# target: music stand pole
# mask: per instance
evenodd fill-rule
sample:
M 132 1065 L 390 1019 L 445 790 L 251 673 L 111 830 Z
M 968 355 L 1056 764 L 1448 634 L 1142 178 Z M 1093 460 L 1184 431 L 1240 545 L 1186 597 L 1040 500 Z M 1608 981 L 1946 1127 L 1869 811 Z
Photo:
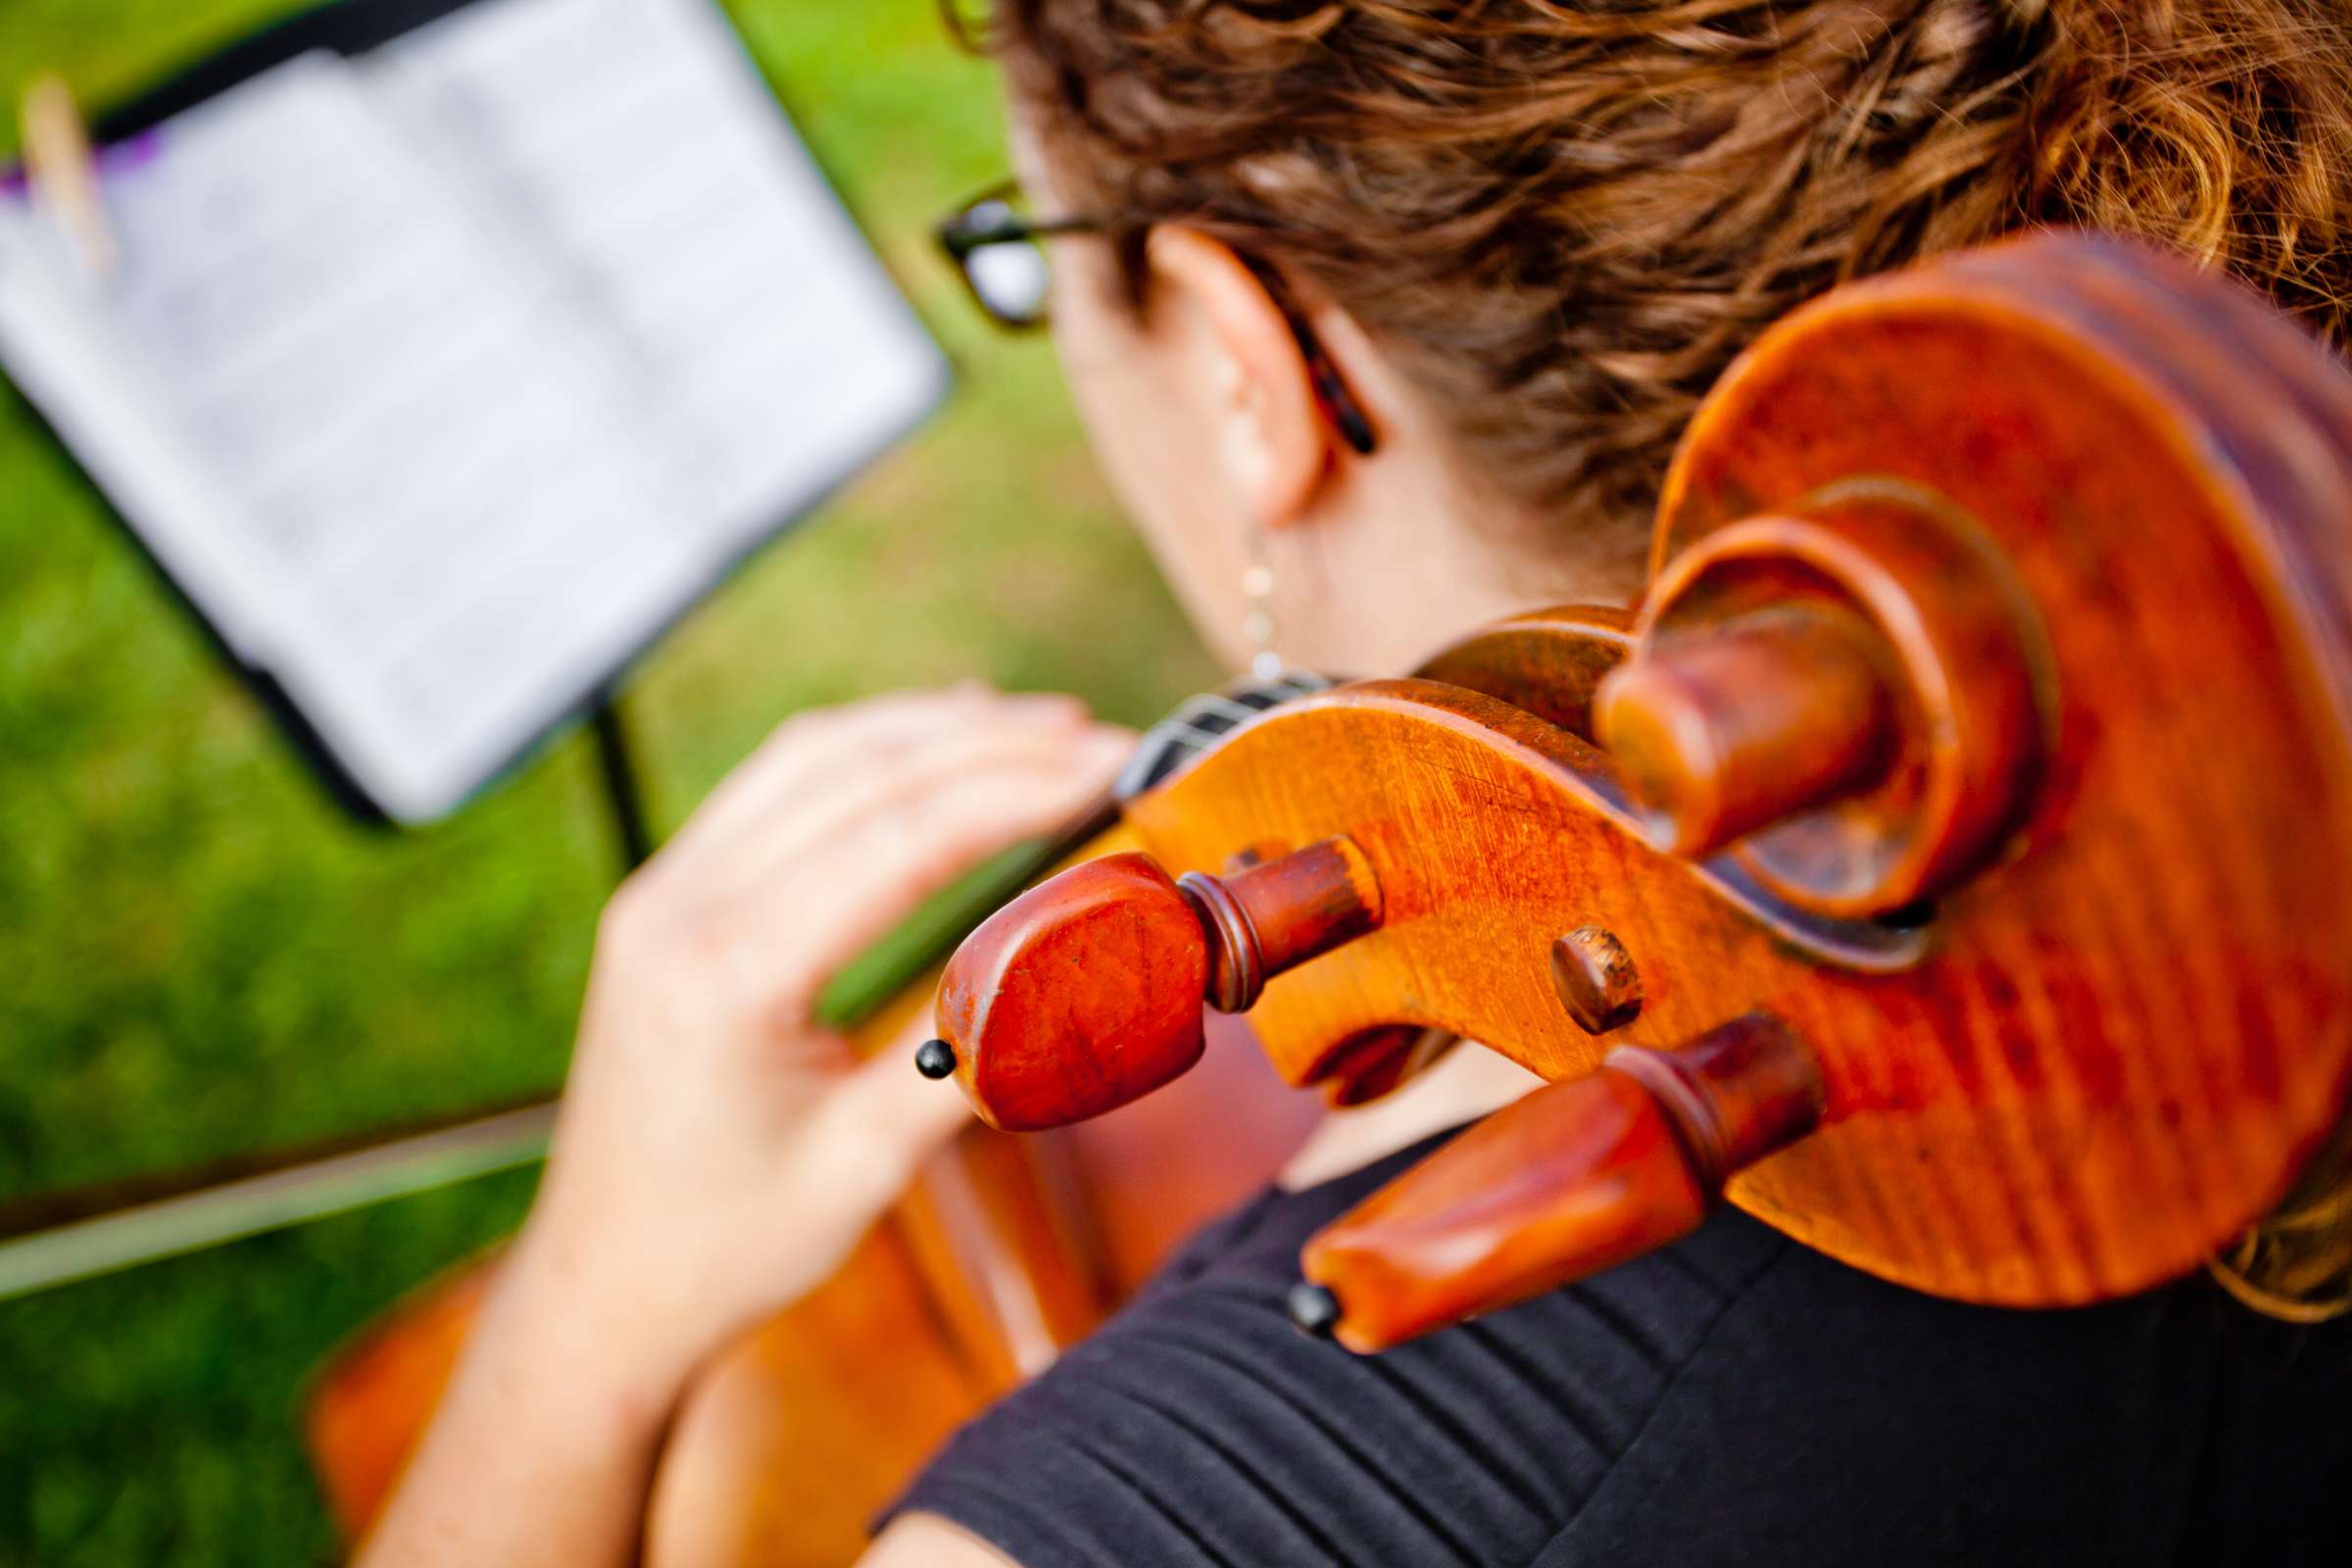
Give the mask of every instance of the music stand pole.
M 645 809 L 641 783 L 630 737 L 621 712 L 618 689 L 609 689 L 596 704 L 591 716 L 595 750 L 625 877 L 652 857 L 655 845 Z

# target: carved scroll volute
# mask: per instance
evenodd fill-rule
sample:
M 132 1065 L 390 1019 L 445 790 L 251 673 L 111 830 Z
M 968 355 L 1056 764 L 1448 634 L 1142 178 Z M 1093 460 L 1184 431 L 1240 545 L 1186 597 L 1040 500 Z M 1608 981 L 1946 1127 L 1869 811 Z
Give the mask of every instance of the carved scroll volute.
M 1831 915 L 1883 916 L 1932 899 L 1982 867 L 2024 817 L 2040 772 L 2054 707 L 2048 646 L 2030 602 L 1979 526 L 1931 494 L 1887 481 L 1852 481 L 1785 514 L 1754 517 L 1717 530 L 1672 559 L 1647 597 L 1635 654 L 1602 682 L 1594 707 L 1595 735 L 1620 765 L 1657 848 L 1694 858 L 1734 846 L 1752 873 L 1791 903 Z
M 1202 1051 L 1201 1007 L 1240 1013 L 1254 1004 L 1266 980 L 1375 928 L 1382 912 L 1378 884 L 1364 856 L 1347 839 L 1332 839 L 1222 878 L 1195 872 L 1173 879 L 1146 855 L 1124 854 L 1083 863 L 1023 894 L 993 916 L 960 946 L 944 975 L 936 1014 L 941 1037 L 924 1048 L 917 1064 L 932 1077 L 954 1073 L 981 1117 L 1005 1131 L 1042 1130 L 1095 1117 L 1159 1087 L 1193 1066 Z

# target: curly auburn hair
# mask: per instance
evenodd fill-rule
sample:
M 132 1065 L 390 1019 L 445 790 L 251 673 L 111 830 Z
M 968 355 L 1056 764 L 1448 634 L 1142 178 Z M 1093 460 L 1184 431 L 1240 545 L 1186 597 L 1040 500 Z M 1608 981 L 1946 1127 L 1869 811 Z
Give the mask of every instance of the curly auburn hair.
M 1649 514 L 1676 440 L 1700 396 L 1763 327 L 1833 284 L 2032 225 L 2085 225 L 2153 239 L 2242 276 L 2340 350 L 2352 293 L 2352 11 L 2343 0 L 986 0 L 988 38 L 1072 198 L 1111 225 L 1131 305 L 1144 305 L 1144 232 L 1161 220 L 1194 225 L 1339 303 L 1395 356 L 1451 424 L 1471 462 L 1591 556 L 1638 581 Z M 2295 1195 L 2213 1269 L 2242 1300 L 2279 1316 L 2311 1320 L 2352 1308 L 2352 1122 Z
M 2137 234 L 2240 272 L 2329 341 L 2341 341 L 2352 297 L 2352 15 L 2339 0 L 992 0 L 986 32 L 1073 199 L 1115 222 L 1129 287 L 1140 304 L 1143 230 L 1160 220 L 1193 224 L 1336 301 L 1385 345 L 1450 422 L 1471 461 L 1543 516 L 1637 564 L 1645 521 L 1676 439 L 1699 397 L 1760 329 L 1832 284 L 2033 224 L 2080 224 Z

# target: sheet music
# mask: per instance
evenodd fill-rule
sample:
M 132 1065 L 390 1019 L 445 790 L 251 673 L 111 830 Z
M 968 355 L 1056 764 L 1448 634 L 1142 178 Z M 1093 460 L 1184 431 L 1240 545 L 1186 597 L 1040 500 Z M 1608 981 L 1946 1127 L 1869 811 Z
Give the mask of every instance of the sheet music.
M 808 505 L 928 409 L 944 384 L 944 366 L 704 0 L 484 0 L 356 63 L 321 53 L 283 65 L 173 120 L 104 172 L 123 266 L 105 283 L 89 278 L 24 200 L 0 200 L 0 357 L 239 656 L 270 672 L 361 785 L 395 816 L 421 821 L 445 811 L 640 646 L 764 531 Z
M 704 0 L 503 0 L 421 29 L 382 51 L 380 68 L 426 122 L 462 133 L 468 170 L 564 263 L 564 281 L 590 315 L 614 324 L 641 383 L 671 416 L 696 468 L 714 486 L 718 532 L 733 540 L 771 521 L 776 496 L 807 476 L 878 420 L 938 390 L 937 355 L 776 109 L 720 15 Z

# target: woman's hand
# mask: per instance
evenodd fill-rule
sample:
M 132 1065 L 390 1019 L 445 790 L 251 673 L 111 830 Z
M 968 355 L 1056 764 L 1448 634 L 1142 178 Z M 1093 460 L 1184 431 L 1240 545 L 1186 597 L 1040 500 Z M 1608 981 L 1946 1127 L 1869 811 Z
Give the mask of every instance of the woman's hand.
M 819 1284 L 967 1112 L 953 1086 L 922 1080 L 909 1062 L 915 1037 L 862 1066 L 809 1013 L 832 973 L 971 862 L 1012 841 L 1059 826 L 1104 790 L 1132 740 L 1092 722 L 1074 701 L 962 689 L 888 698 L 795 718 L 718 789 L 670 845 L 612 899 L 603 922 L 575 1055 L 541 1195 L 493 1290 L 439 1411 L 363 1558 L 368 1564 L 590 1564 L 625 1561 L 634 1546 L 660 1432 L 693 1368 L 729 1337 Z
M 575 1304 L 594 1303 L 614 1344 L 640 1362 L 640 1387 L 675 1386 L 708 1350 L 824 1279 L 967 1112 L 953 1086 L 925 1081 L 908 1064 L 918 1034 L 858 1068 L 840 1040 L 809 1021 L 814 1000 L 833 973 L 961 870 L 1008 843 L 1061 825 L 1102 792 L 1133 743 L 1126 732 L 1093 724 L 1072 699 L 1006 696 L 970 686 L 889 697 L 793 718 L 712 795 L 668 846 L 613 897 L 601 926 L 587 1003 L 546 1182 L 515 1257 L 516 1269 L 552 1277 Z

